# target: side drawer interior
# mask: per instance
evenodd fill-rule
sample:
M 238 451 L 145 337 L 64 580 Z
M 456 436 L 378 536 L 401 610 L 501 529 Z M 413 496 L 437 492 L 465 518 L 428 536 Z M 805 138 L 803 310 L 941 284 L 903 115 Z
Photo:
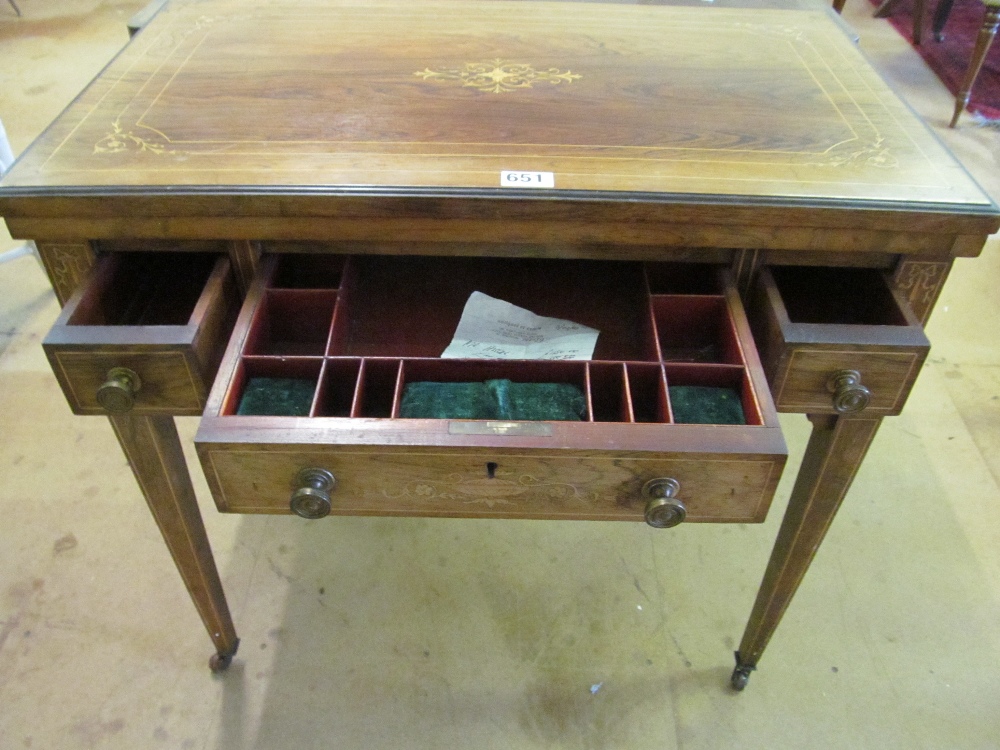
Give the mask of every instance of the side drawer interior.
M 762 269 L 750 308 L 752 326 L 766 374 L 779 411 L 820 413 L 851 412 L 857 407 L 869 414 L 898 414 L 930 349 L 921 325 L 903 298 L 893 292 L 885 272 L 875 269 L 777 266 Z M 838 384 L 845 376 L 867 391 L 864 406 L 846 399 L 836 402 Z
M 96 395 L 114 368 L 125 368 L 136 374 L 138 381 L 132 414 L 200 415 L 238 312 L 239 301 L 231 275 L 228 258 L 211 253 L 127 252 L 106 254 L 97 259 L 90 275 L 68 302 L 42 344 L 75 414 L 107 414 Z

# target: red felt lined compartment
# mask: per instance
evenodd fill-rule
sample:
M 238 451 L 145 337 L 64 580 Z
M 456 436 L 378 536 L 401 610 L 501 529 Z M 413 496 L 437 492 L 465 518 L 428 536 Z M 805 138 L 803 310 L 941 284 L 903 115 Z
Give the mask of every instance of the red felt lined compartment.
M 672 421 L 662 365 L 656 364 L 629 363 L 625 365 L 627 376 L 627 388 L 630 422 L 664 423 Z
M 630 405 L 625 383 L 627 376 L 624 363 L 602 363 L 590 362 L 588 366 L 588 388 L 586 392 L 591 421 L 600 422 L 630 422 Z
M 362 361 L 351 417 L 393 418 L 398 417 L 403 362 L 396 359 L 366 359 Z
M 654 296 L 661 295 L 720 295 L 722 291 L 717 266 L 709 264 L 665 262 L 652 262 L 643 264 L 649 293 Z
M 313 380 L 314 388 L 319 383 L 323 360 L 318 358 L 243 357 L 237 367 L 222 406 L 221 413 L 225 415 L 236 415 L 248 380 L 254 377 L 283 378 L 295 378 Z M 313 404 L 310 411 L 311 417 L 315 410 L 316 399 L 314 391 Z
M 650 297 L 661 358 L 665 362 L 696 362 L 744 365 L 736 334 L 724 297 L 720 296 L 682 295 Z
M 351 358 L 338 358 L 325 360 L 315 404 L 314 417 L 350 417 L 354 411 L 356 399 L 359 388 L 362 360 Z
M 248 355 L 293 356 L 322 356 L 326 350 L 338 294 L 333 291 L 315 290 L 271 289 L 265 292 L 244 345 L 244 353 Z
M 726 388 L 731 388 L 739 394 L 747 425 L 764 425 L 763 417 L 747 373 L 744 367 L 728 365 L 705 365 L 685 363 L 664 363 L 664 369 L 668 386 L 700 386 Z
M 408 358 L 439 357 L 451 341 L 471 292 L 477 291 L 521 307 L 539 315 L 570 320 L 600 330 L 593 359 L 615 361 L 634 360 L 657 361 L 640 264 L 587 261 L 572 264 L 542 259 L 446 258 L 368 256 L 351 258 L 351 277 L 340 306 L 330 354 L 348 356 L 404 357 Z
M 667 263 L 615 263 L 587 261 L 572 264 L 536 259 L 447 258 L 384 256 L 353 257 L 295 255 L 265 260 L 265 288 L 243 347 L 243 356 L 226 399 L 223 414 L 235 414 L 247 377 L 311 377 L 317 384 L 311 417 L 398 418 L 404 388 L 410 382 L 478 382 L 503 378 L 518 382 L 557 382 L 574 384 L 585 394 L 588 421 L 612 423 L 672 423 L 668 385 L 698 385 L 734 388 L 740 395 L 748 424 L 763 424 L 723 289 L 718 268 Z M 602 331 L 592 361 L 439 359 L 440 354 L 450 341 L 470 292 L 481 291 L 540 314 L 590 325 Z

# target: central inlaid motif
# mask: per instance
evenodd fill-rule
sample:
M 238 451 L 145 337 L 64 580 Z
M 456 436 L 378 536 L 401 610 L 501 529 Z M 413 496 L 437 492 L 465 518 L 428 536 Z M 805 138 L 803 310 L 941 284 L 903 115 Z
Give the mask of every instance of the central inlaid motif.
M 529 64 L 511 62 L 498 58 L 490 61 L 477 63 L 466 63 L 462 68 L 426 68 L 413 74 L 424 79 L 446 83 L 454 82 L 466 87 L 471 87 L 487 93 L 504 93 L 532 87 L 535 83 L 548 83 L 554 85 L 571 82 L 582 77 L 569 71 L 562 72 L 555 68 L 544 70 L 537 70 Z

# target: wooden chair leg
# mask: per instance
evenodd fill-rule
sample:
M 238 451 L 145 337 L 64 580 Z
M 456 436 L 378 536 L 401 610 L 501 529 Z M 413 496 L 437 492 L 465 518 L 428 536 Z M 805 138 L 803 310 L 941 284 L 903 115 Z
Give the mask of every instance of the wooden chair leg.
M 949 127 L 955 128 L 962 111 L 968 104 L 973 86 L 995 37 L 1000 23 L 1000 5 L 987 5 L 984 20 L 979 33 L 969 66 L 957 97 L 954 112 Z
M 879 6 L 874 13 L 874 17 L 879 18 L 885 18 L 889 16 L 894 8 L 901 0 L 884 0 Z
M 951 12 L 955 0 L 940 0 L 934 14 L 932 26 L 932 31 L 934 38 L 938 43 L 944 41 L 944 35 L 943 31 Z
M 925 12 L 925 0 L 915 0 L 913 8 L 913 41 L 914 45 L 920 45 L 922 41 Z
M 913 40 L 914 44 L 919 45 L 922 39 L 925 0 L 915 0 L 913 11 L 914 18 L 913 27 Z M 894 8 L 901 0 L 884 0 L 874 13 L 874 17 L 879 18 L 885 18 L 889 16 Z

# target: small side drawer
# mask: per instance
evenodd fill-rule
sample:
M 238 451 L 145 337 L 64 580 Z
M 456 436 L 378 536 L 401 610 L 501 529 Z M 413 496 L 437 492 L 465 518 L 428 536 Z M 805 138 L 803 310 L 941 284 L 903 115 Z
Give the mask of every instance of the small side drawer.
M 787 266 L 762 269 L 750 307 L 753 332 L 778 411 L 790 412 L 894 415 L 900 412 L 930 348 L 920 324 L 903 298 L 893 292 L 884 273 L 878 270 Z
M 112 254 L 99 258 L 87 280 L 69 301 L 43 342 L 43 348 L 74 413 L 96 415 L 114 413 L 145 415 L 200 415 L 238 312 L 239 300 L 227 258 L 207 253 L 175 252 L 132 252 Z

